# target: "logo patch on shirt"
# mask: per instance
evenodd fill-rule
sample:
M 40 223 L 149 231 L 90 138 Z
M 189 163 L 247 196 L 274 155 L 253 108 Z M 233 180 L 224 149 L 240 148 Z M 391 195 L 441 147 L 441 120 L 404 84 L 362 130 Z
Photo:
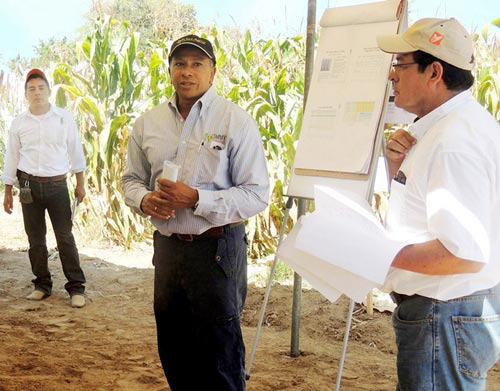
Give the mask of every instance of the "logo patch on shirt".
M 207 144 L 209 148 L 217 150 L 222 150 L 225 148 L 226 140 L 227 136 L 223 134 L 218 134 L 216 133 L 208 134 L 208 132 L 205 136 L 206 142 L 206 146 Z

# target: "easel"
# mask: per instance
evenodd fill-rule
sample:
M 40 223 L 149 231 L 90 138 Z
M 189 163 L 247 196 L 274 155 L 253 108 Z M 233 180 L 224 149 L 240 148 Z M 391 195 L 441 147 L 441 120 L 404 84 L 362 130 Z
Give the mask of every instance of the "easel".
M 300 307 L 300 294 L 295 293 L 302 290 L 302 286 L 301 277 L 296 273 L 294 273 L 294 290 L 292 311 L 291 356 L 296 357 L 300 356 L 299 341 Z M 276 268 L 279 258 L 275 255 L 271 268 L 262 306 L 260 313 L 255 336 L 246 371 L 246 379 L 249 380 L 251 375 L 251 369 L 255 355 L 258 341 L 260 337 L 261 330 L 270 294 Z M 339 365 L 336 382 L 335 391 L 340 390 L 340 386 L 347 348 L 355 302 L 350 300 L 347 316 L 341 356 L 339 361 Z M 295 197 L 289 196 L 286 205 L 286 209 L 281 230 L 279 235 L 278 246 L 281 244 Z M 299 217 L 305 214 L 305 203 L 308 199 L 299 198 L 298 211 L 297 215 Z M 375 177 L 375 172 L 371 172 L 370 179 L 369 192 L 366 199 L 371 200 L 373 196 L 373 188 Z M 385 155 L 383 144 L 383 132 L 379 132 L 377 144 L 378 148 L 376 150 L 382 150 L 383 155 Z M 379 155 L 375 152 L 372 164 L 374 164 Z
M 364 190 L 366 199 L 370 202 L 373 196 L 377 162 L 380 152 L 385 156 L 385 145 L 383 135 L 383 116 L 389 93 L 389 86 L 385 85 L 384 104 L 378 123 L 368 173 L 363 178 L 363 184 L 361 188 L 355 180 L 350 183 L 355 188 Z M 294 277 L 294 290 L 292 314 L 292 326 L 291 357 L 297 357 L 300 353 L 298 341 L 300 317 L 300 305 L 302 284 L 301 277 L 295 272 Z M 314 40 L 315 13 L 316 5 L 315 0 L 309 0 L 307 40 L 306 45 L 306 96 L 309 89 L 311 77 L 313 44 Z M 266 310 L 278 260 L 278 256 L 276 254 L 271 269 L 257 328 L 253 345 L 247 366 L 246 378 L 250 380 L 251 369 Z M 347 348 L 355 301 L 351 300 L 346 321 L 346 328 L 344 336 L 343 347 L 338 369 L 335 390 L 339 391 Z M 298 198 L 298 217 L 305 215 L 305 204 L 307 199 L 312 199 L 312 197 L 296 195 L 291 191 L 287 202 L 285 215 L 279 237 L 278 246 L 281 244 L 288 221 L 290 211 L 293 205 L 294 198 Z M 398 8 L 399 26 L 397 30 L 401 30 L 402 22 L 406 24 L 407 6 L 407 0 L 401 0 Z M 305 182 L 329 182 L 323 177 L 309 176 Z M 348 175 L 344 178 L 353 178 Z

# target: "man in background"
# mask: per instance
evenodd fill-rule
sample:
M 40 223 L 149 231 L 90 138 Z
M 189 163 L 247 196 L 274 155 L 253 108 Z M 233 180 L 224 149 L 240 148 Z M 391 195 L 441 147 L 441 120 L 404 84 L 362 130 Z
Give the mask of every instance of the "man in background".
M 500 127 L 490 114 L 476 102 L 469 90 L 473 83 L 473 43 L 467 31 L 454 19 L 425 18 L 418 21 L 401 35 L 378 37 L 378 45 L 383 51 L 396 54 L 389 78 L 393 84 L 395 105 L 417 115 L 418 119 L 410 128 L 410 133 L 399 129 L 387 142 L 387 156 L 392 180 L 387 222 L 388 229 L 409 236 L 411 244 L 402 248 L 393 261 L 384 288 L 391 293 L 397 305 L 393 318 L 397 347 L 398 390 L 432 391 L 443 390 L 484 390 L 488 371 L 500 357 Z
M 139 213 L 150 216 L 156 230 L 154 234 L 154 260 L 155 270 L 154 302 L 159 354 L 168 383 L 173 391 L 211 390 L 224 391 L 240 391 L 245 389 L 244 359 L 245 349 L 241 331 L 240 318 L 247 292 L 247 242 L 244 221 L 266 208 L 269 195 L 269 178 L 260 134 L 254 120 L 238 106 L 217 95 L 213 82 L 216 70 L 216 61 L 211 43 L 206 39 L 193 35 L 188 35 L 173 42 L 169 55 L 169 73 L 176 92 L 170 100 L 146 113 L 137 120 L 128 142 L 128 161 L 122 181 L 127 204 Z M 165 160 L 171 161 L 179 167 L 178 181 L 160 178 Z
M 72 232 L 72 213 L 66 178 L 68 172 L 75 173 L 77 182 L 75 192 L 76 199 L 80 202 L 85 198 L 84 180 L 85 160 L 81 141 L 75 121 L 71 113 L 49 103 L 50 91 L 49 83 L 44 73 L 38 69 L 33 69 L 28 72 L 25 83 L 25 96 L 28 102 L 28 110 L 14 119 L 10 131 L 6 152 L 2 179 L 5 185 L 4 210 L 11 215 L 14 207 L 12 187 L 18 182 L 25 230 L 29 240 L 29 257 L 33 274 L 34 291 L 28 295 L 26 299 L 39 301 L 51 295 L 53 282 L 48 266 L 48 252 L 46 242 L 46 227 L 45 212 L 47 211 L 51 221 L 64 274 L 67 280 L 65 287 L 71 298 L 71 306 L 80 308 L 85 305 L 84 291 L 85 277 L 80 265 L 78 252 Z

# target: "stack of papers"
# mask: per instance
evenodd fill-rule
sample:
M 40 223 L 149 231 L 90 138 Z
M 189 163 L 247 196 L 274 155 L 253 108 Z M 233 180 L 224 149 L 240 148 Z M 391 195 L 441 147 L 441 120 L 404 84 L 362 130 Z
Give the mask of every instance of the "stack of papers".
M 357 302 L 362 302 L 364 298 L 372 289 L 381 287 L 396 255 L 408 243 L 391 237 L 377 218 L 366 200 L 353 193 L 341 192 L 327 186 L 315 186 L 315 196 L 316 210 L 312 213 L 301 217 L 293 229 L 277 250 L 278 257 L 291 267 L 329 300 L 336 301 L 342 293 Z

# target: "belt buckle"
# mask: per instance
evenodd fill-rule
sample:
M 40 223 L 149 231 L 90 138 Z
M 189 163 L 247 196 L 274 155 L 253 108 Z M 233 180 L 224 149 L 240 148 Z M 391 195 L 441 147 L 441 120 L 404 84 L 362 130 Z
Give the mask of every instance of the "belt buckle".
M 194 235 L 192 234 L 176 234 L 176 235 L 180 240 L 190 242 L 194 241 Z

